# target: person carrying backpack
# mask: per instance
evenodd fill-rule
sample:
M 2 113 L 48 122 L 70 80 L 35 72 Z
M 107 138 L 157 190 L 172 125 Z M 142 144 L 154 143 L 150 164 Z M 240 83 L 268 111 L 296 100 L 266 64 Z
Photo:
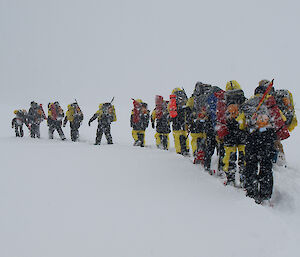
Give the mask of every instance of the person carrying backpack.
M 192 138 L 191 143 L 193 153 L 194 157 L 194 163 L 200 163 L 204 166 L 205 170 L 212 174 L 211 168 L 211 158 L 214 152 L 216 144 L 214 128 L 210 107 L 208 99 L 211 93 L 212 87 L 211 85 L 200 83 L 202 82 L 197 82 L 194 91 L 192 95 L 189 99 L 186 105 L 189 110 L 189 115 L 188 122 L 190 134 Z
M 147 103 L 145 103 L 140 99 L 133 100 L 133 108 L 131 114 L 130 121 L 130 125 L 132 128 L 132 136 L 134 140 L 134 146 L 138 146 L 143 147 L 145 146 L 145 131 L 149 124 L 150 114 L 150 112 L 147 107 Z
M 216 147 L 218 158 L 218 168 L 217 175 L 222 176 L 224 175 L 223 168 L 224 164 L 223 159 L 225 155 L 224 144 L 224 131 L 226 131 L 226 125 L 225 115 L 227 107 L 225 100 L 225 91 L 220 88 L 216 86 L 213 86 L 207 98 L 209 109 L 208 107 L 210 119 L 212 123 L 214 130 L 214 136 L 215 137 L 211 136 L 211 155 L 213 155 L 214 147 Z
M 32 138 L 36 138 L 34 137 L 40 138 L 40 124 L 43 120 L 47 120 L 47 118 L 45 114 L 41 104 L 39 106 L 36 102 L 32 101 L 31 104 L 30 108 L 28 112 L 28 122 L 30 126 L 30 134 Z
M 176 153 L 184 156 L 189 155 L 189 149 L 188 128 L 188 124 L 189 110 L 186 106 L 187 100 L 187 96 L 184 90 L 180 88 L 174 88 L 170 97 L 170 99 L 168 107 L 170 115 L 170 120 L 172 123 L 172 127 L 175 146 Z
M 96 134 L 95 145 L 100 145 L 101 143 L 102 137 L 104 132 L 107 142 L 107 144 L 113 144 L 112 136 L 111 135 L 111 123 L 116 121 L 117 119 L 114 105 L 110 102 L 107 103 L 103 103 L 99 104 L 99 108 L 97 112 L 92 116 L 88 123 L 89 127 L 90 126 L 92 122 L 98 118 L 98 125 Z
M 68 109 L 66 113 L 66 115 L 63 122 L 63 126 L 64 128 L 69 120 L 70 123 L 70 130 L 71 140 L 75 142 L 78 139 L 79 135 L 79 128 L 83 119 L 83 114 L 77 102 L 75 102 L 73 103 L 68 105 Z
M 243 185 L 243 174 L 245 167 L 245 152 L 246 134 L 244 130 L 240 129 L 239 122 L 235 119 L 239 116 L 240 110 L 240 106 L 244 103 L 246 99 L 243 91 L 241 87 L 237 81 L 234 80 L 227 82 L 226 87 L 225 98 L 226 108 L 223 126 L 226 130 L 223 138 L 224 142 L 224 146 L 225 154 L 223 160 L 223 170 L 226 174 L 227 180 L 224 184 L 231 184 L 235 185 L 235 175 L 237 167 L 236 161 L 238 161 L 239 172 L 240 176 L 240 184 Z
M 246 165 L 244 173 L 244 186 L 247 196 L 252 198 L 259 204 L 266 200 L 270 200 L 273 189 L 273 182 L 272 161 L 274 157 L 275 147 L 275 140 L 283 140 L 289 137 L 289 132 L 285 123 L 285 117 L 281 114 L 280 110 L 272 93 L 274 90 L 273 85 L 273 81 L 269 82 L 264 80 L 259 82 L 259 86 L 255 89 L 254 96 L 241 105 L 241 111 L 237 120 L 239 123 L 241 129 L 246 129 L 246 140 L 245 155 Z
M 206 99 L 207 95 L 211 88 L 211 85 L 204 84 L 201 82 L 197 82 L 193 93 L 191 97 L 187 100 L 186 108 L 189 109 L 189 114 L 188 121 L 189 129 L 191 137 L 191 143 L 192 151 L 195 158 L 197 153 L 201 148 L 204 152 L 205 138 L 206 140 L 205 123 L 208 119 L 207 114 L 207 103 Z
M 155 133 L 156 144 L 157 148 L 160 148 L 164 150 L 168 150 L 169 148 L 169 133 L 171 132 L 170 125 L 170 118 L 167 106 L 168 106 L 168 101 L 164 101 L 162 97 L 157 96 L 156 100 L 157 99 L 159 99 L 155 102 L 159 102 L 161 98 L 161 104 L 156 103 L 156 107 L 153 111 L 151 115 L 151 119 L 152 127 L 154 130 L 156 127 L 156 135 Z
M 64 116 L 64 112 L 59 103 L 57 102 L 53 102 L 55 103 L 49 103 L 48 106 L 48 117 L 47 121 L 49 128 L 49 139 L 53 139 L 53 134 L 55 130 L 57 131 L 61 139 L 61 140 L 65 140 L 66 138 L 63 132 L 62 127 L 62 123 Z
M 293 97 L 291 92 L 285 89 L 278 89 L 280 90 L 276 90 L 273 94 L 275 98 L 277 104 L 279 108 L 283 114 L 286 118 L 285 124 L 290 132 L 294 130 L 298 123 L 295 111 Z M 276 152 L 273 162 L 280 166 L 282 166 L 286 165 L 286 160 L 282 143 L 278 139 L 275 144 Z
M 28 125 L 27 118 L 27 114 L 26 110 L 15 110 L 14 113 L 16 115 L 15 118 L 12 119 L 12 128 L 15 128 L 15 133 L 16 137 L 23 137 L 24 135 L 23 126 L 24 122 L 26 126 L 30 129 L 30 126 Z

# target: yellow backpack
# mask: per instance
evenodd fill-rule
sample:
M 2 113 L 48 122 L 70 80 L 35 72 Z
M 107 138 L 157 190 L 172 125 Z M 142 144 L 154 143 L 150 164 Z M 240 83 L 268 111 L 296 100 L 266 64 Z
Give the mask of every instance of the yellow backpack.
M 100 104 L 99 105 L 99 110 L 97 112 L 98 116 L 98 120 L 100 120 L 101 119 L 103 115 L 112 115 L 113 117 L 113 122 L 117 121 L 116 113 L 114 105 L 113 105 L 110 103 L 102 103 Z
M 285 115 L 287 119 L 287 123 L 288 129 L 290 132 L 297 126 L 297 119 L 295 111 L 294 103 L 292 93 L 288 90 L 285 89 L 275 90 L 275 98 L 279 108 L 284 115 Z
M 70 122 L 73 122 L 74 120 L 74 116 L 75 110 L 74 105 L 73 107 L 70 103 L 67 108 L 68 108 L 67 112 L 66 113 L 67 120 Z

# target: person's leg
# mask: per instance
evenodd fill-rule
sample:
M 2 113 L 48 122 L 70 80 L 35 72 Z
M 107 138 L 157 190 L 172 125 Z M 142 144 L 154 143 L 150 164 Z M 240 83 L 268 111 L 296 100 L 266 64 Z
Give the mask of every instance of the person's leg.
M 104 131 L 106 139 L 108 144 L 113 144 L 113 142 L 111 134 L 111 129 L 110 125 L 108 125 L 104 127 Z
M 101 143 L 103 133 L 103 129 L 101 125 L 102 124 L 98 124 L 97 130 L 96 134 L 95 145 L 100 145 Z

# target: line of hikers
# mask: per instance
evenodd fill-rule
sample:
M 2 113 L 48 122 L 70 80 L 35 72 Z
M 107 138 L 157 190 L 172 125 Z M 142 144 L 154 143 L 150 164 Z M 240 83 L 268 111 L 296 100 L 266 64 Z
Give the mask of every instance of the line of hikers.
M 290 136 L 290 132 L 297 126 L 297 122 L 292 94 L 286 89 L 274 90 L 273 81 L 261 80 L 255 89 L 252 97 L 247 100 L 241 87 L 236 80 L 227 82 L 225 91 L 218 87 L 198 82 L 196 84 L 192 96 L 188 98 L 183 88 L 175 88 L 170 96 L 170 101 L 163 101 L 161 96 L 156 96 L 156 107 L 151 116 L 152 127 L 154 128 L 156 123 L 156 145 L 164 149 L 168 149 L 170 128 L 170 122 L 172 126 L 176 152 L 183 155 L 189 155 L 189 134 L 191 138 L 191 145 L 195 164 L 199 163 L 212 175 L 211 161 L 215 148 L 219 157 L 217 174 L 221 175 L 225 173 L 226 177 L 225 185 L 234 185 L 244 188 L 248 196 L 255 199 L 256 204 L 271 198 L 273 187 L 273 163 L 280 165 L 286 165 L 285 157 L 281 141 L 286 139 Z M 239 176 L 239 181 L 235 180 Z
M 77 101 L 68 105 L 66 115 L 58 102 L 50 103 L 48 105 L 48 117 L 46 117 L 42 104 L 38 104 L 32 100 L 28 114 L 26 110 L 15 110 L 14 113 L 16 116 L 12 121 L 12 128 L 15 128 L 16 137 L 23 137 L 24 133 L 23 128 L 23 123 L 27 126 L 30 132 L 30 136 L 33 138 L 40 138 L 40 125 L 43 120 L 47 120 L 47 124 L 49 128 L 49 139 L 53 139 L 54 132 L 57 131 L 61 139 L 65 140 L 66 138 L 62 129 L 62 125 L 64 128 L 69 120 L 70 126 L 71 141 L 77 141 L 79 137 L 79 129 L 82 123 L 84 116 L 77 102 Z M 100 145 L 103 133 L 105 134 L 108 144 L 113 144 L 110 129 L 111 122 L 116 121 L 116 115 L 114 106 L 110 103 L 104 103 L 99 105 L 99 109 L 88 122 L 89 127 L 93 121 L 98 118 L 98 125 L 95 144 Z
M 140 99 L 133 99 L 133 107 L 130 119 L 130 123 L 135 146 L 145 147 L 145 132 L 151 120 L 152 128 L 156 130 L 155 138 L 157 147 L 165 150 L 169 150 L 169 135 L 172 129 L 176 152 L 185 156 L 189 155 L 189 136 L 191 136 L 191 146 L 195 164 L 200 164 L 212 175 L 211 160 L 216 148 L 218 156 L 218 175 L 226 174 L 226 185 L 238 185 L 244 188 L 248 196 L 254 198 L 258 204 L 271 198 L 273 186 L 273 180 L 272 167 L 274 162 L 280 165 L 285 164 L 285 157 L 281 141 L 289 137 L 291 132 L 297 125 L 292 93 L 285 89 L 275 90 L 273 86 L 273 81 L 261 80 L 256 88 L 252 97 L 247 100 L 241 87 L 236 80 L 227 82 L 225 91 L 218 87 L 200 82 L 196 83 L 192 96 L 188 98 L 183 88 L 174 88 L 169 99 L 165 101 L 162 96 L 157 95 L 155 99 L 155 108 L 150 115 L 147 104 Z M 58 102 L 48 103 L 48 119 L 45 114 L 42 105 L 32 102 L 28 113 L 24 110 L 16 110 L 12 125 L 15 129 L 17 136 L 23 136 L 23 123 L 29 128 L 31 137 L 40 137 L 39 127 L 42 120 L 47 120 L 49 128 L 49 138 L 53 140 L 53 134 L 56 129 L 61 139 L 66 140 L 62 128 L 69 120 L 72 141 L 76 141 L 79 136 L 79 128 L 83 120 L 83 115 L 77 101 L 69 105 L 65 117 L 63 111 Z M 113 144 L 110 127 L 112 122 L 116 121 L 116 114 L 113 101 L 100 104 L 98 110 L 88 122 L 89 127 L 94 120 L 98 119 L 98 125 L 95 144 L 99 145 L 104 132 L 108 144 Z M 234 178 L 239 174 L 239 182 Z

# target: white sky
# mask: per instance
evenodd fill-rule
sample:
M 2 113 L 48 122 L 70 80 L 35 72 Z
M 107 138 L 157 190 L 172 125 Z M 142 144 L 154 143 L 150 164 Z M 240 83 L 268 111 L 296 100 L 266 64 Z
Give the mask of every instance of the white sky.
M 295 96 L 296 104 L 300 96 L 296 91 L 299 77 L 300 43 L 299 29 L 300 21 L 300 1 L 238 1 L 228 0 L 224 1 L 130 0 L 126 1 L 116 0 L 105 1 L 95 0 L 0 0 L 0 72 L 1 102 L 29 104 L 32 99 L 46 103 L 52 100 L 72 101 L 75 97 L 82 102 L 88 102 L 97 106 L 99 102 L 110 100 L 113 95 L 120 102 L 130 102 L 130 97 L 141 98 L 154 103 L 154 94 L 160 94 L 167 98 L 174 87 L 183 86 L 190 95 L 196 81 L 208 82 L 224 88 L 226 81 L 234 79 L 238 80 L 249 97 L 261 78 L 275 78 L 275 87 L 291 89 Z

